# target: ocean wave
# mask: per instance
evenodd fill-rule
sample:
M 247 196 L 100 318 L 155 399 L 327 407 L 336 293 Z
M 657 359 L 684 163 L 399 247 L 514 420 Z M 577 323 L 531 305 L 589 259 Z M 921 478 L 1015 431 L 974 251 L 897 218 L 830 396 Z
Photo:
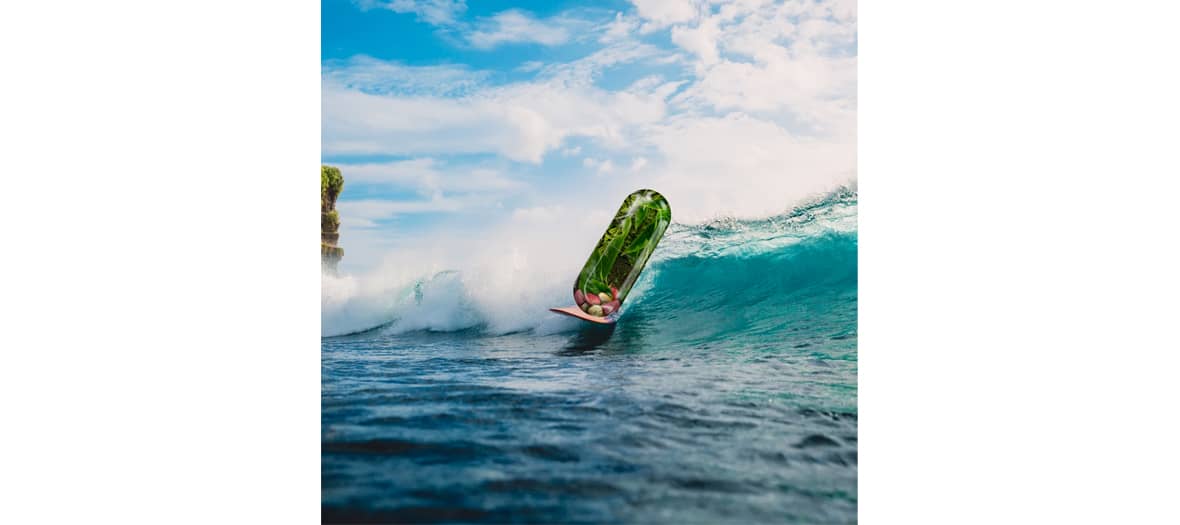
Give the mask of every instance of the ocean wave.
M 823 314 L 823 306 L 834 297 L 842 299 L 839 316 L 855 315 L 857 260 L 856 189 L 844 188 L 796 207 L 788 213 L 757 220 L 740 220 L 722 217 L 697 225 L 672 224 L 624 308 L 623 322 L 660 323 L 666 333 L 695 337 L 720 337 L 740 331 L 753 332 L 782 329 L 798 316 Z M 485 248 L 469 250 L 450 267 L 442 267 L 443 261 L 414 259 L 415 265 L 397 263 L 363 276 L 322 276 L 322 334 L 326 337 L 376 330 L 393 334 L 418 331 L 466 332 L 489 335 L 529 331 L 545 334 L 579 330 L 582 322 L 547 312 L 548 307 L 570 304 L 569 288 L 585 256 L 566 245 L 555 247 L 539 241 L 527 246 L 503 241 L 484 244 Z

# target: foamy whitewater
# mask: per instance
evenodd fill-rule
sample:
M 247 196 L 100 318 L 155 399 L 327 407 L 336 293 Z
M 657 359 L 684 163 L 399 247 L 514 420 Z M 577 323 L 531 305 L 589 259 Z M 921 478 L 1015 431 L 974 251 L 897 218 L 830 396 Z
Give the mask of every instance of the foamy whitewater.
M 325 521 L 426 521 L 853 522 L 856 518 L 857 197 L 854 190 L 841 190 L 780 215 L 757 220 L 721 219 L 698 225 L 672 224 L 628 300 L 617 328 L 606 329 L 548 312 L 548 307 L 572 304 L 571 284 L 609 217 L 587 217 L 583 224 L 557 226 L 541 209 L 476 239 L 450 239 L 404 247 L 370 273 L 323 278 L 323 508 Z
M 448 243 L 412 246 L 387 258 L 378 269 L 362 275 L 322 276 L 322 334 L 326 337 L 355 333 L 380 327 L 389 334 L 418 330 L 455 331 L 478 327 L 484 333 L 492 335 L 532 330 L 547 334 L 577 329 L 578 321 L 544 313 L 549 307 L 572 305 L 571 285 L 610 216 L 602 214 L 602 220 L 583 221 L 575 231 L 537 227 L 553 218 L 548 216 L 531 225 L 509 225 L 477 240 L 452 238 Z M 700 225 L 687 226 L 674 223 L 663 238 L 623 312 L 639 303 L 664 268 L 683 263 L 687 257 L 708 257 L 716 260 L 710 271 L 741 258 L 784 251 L 793 245 L 828 235 L 856 235 L 856 196 L 851 190 L 842 190 L 800 206 L 788 214 L 750 222 L 722 218 Z M 667 291 L 688 297 L 700 295 L 695 289 Z M 698 286 L 710 283 L 685 283 Z

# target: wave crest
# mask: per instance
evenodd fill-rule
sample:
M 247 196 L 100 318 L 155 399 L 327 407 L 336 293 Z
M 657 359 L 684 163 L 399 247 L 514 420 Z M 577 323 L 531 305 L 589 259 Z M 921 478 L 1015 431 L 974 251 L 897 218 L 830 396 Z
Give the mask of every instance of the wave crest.
M 661 322 L 671 333 L 682 327 L 712 324 L 721 330 L 731 328 L 718 319 L 786 319 L 801 304 L 818 294 L 850 291 L 855 301 L 857 244 L 856 225 L 857 194 L 854 189 L 843 188 L 820 199 L 798 206 L 787 214 L 751 221 L 723 218 L 696 225 L 672 224 L 623 310 L 631 319 Z M 549 307 L 570 304 L 569 287 L 586 255 L 571 248 L 581 239 L 537 241 L 530 247 L 499 239 L 465 251 L 461 256 L 434 254 L 440 260 L 461 261 L 457 267 L 439 269 L 436 262 L 418 257 L 393 260 L 382 269 L 363 276 L 322 276 L 322 335 L 334 336 L 373 330 L 397 333 L 423 330 L 448 332 L 468 330 L 491 335 L 527 331 L 545 334 L 578 330 L 581 322 L 546 312 Z

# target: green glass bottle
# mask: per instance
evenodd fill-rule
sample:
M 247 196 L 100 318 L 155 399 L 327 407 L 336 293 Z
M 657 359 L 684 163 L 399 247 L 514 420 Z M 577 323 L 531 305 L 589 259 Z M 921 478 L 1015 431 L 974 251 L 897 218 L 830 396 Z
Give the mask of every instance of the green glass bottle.
M 596 317 L 608 317 L 617 313 L 663 235 L 671 221 L 671 210 L 667 201 L 661 194 L 649 189 L 641 189 L 628 196 L 594 249 L 575 282 L 573 291 L 575 302 L 582 311 Z

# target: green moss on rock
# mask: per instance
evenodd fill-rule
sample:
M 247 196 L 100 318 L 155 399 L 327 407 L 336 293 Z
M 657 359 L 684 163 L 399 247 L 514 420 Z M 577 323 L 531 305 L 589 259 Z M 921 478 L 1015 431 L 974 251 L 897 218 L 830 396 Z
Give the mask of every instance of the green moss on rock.
M 343 178 L 339 169 L 331 166 L 322 165 L 321 170 L 321 212 L 327 212 L 335 210 L 335 203 L 343 188 Z
M 322 233 L 327 232 L 337 232 L 340 224 L 339 216 L 336 210 L 321 213 L 321 229 Z

